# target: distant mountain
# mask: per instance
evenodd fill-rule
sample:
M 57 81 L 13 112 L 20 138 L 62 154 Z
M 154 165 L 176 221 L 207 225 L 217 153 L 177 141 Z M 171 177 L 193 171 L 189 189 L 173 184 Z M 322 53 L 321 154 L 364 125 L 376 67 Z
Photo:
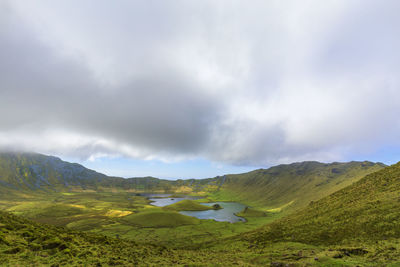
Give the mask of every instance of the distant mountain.
M 281 242 L 286 241 L 326 245 L 353 242 L 357 243 L 368 242 L 376 242 L 380 240 L 392 240 L 400 237 L 400 162 L 379 171 L 368 175 L 352 185 L 310 204 L 304 209 L 288 216 L 249 234 L 247 238 L 258 243 L 269 243 L 273 241 Z
M 146 191 L 168 190 L 171 185 L 177 184 L 176 182 L 158 179 L 153 177 L 135 178 L 126 179 L 118 177 L 111 177 L 86 168 L 80 164 L 63 161 L 56 157 L 33 153 L 0 153 L 0 191 L 28 191 L 32 192 L 51 191 L 80 191 L 84 190 L 107 191 L 121 190 Z
M 65 162 L 56 157 L 32 153 L 0 153 L 0 183 L 3 187 L 7 187 L 11 189 L 22 190 L 27 190 L 50 189 L 56 190 L 65 187 L 81 187 L 85 188 L 87 184 L 98 183 L 106 179 L 106 176 L 102 174 L 86 168 L 78 164 Z

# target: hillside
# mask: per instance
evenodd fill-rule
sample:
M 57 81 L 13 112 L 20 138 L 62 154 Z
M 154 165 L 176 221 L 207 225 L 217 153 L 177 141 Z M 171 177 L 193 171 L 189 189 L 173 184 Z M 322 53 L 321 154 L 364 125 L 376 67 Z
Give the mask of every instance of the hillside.
M 61 228 L 37 223 L 0 211 L 0 259 L 1 265 L 19 266 L 38 265 L 49 265 L 56 264 L 53 266 L 66 265 L 70 266 L 73 265 L 79 266 L 88 265 L 92 266 L 113 265 L 135 266 L 139 264 L 148 266 L 150 263 L 154 263 L 166 264 L 166 255 L 173 258 L 166 248 L 152 245 L 139 244 L 129 241 L 111 238 L 99 235 L 71 231 Z
M 211 244 L 204 246 L 190 246 L 180 249 L 171 249 L 163 246 L 146 243 L 138 243 L 119 238 L 112 238 L 97 234 L 73 231 L 58 227 L 33 222 L 23 218 L 0 211 L 0 265 L 9 266 L 209 266 L 211 262 L 213 266 L 254 266 L 259 264 L 250 261 L 254 258 L 259 258 L 259 251 L 250 250 L 240 245 L 240 251 L 236 247 L 231 247 L 231 243 L 220 242 L 223 247 L 215 247 Z
M 381 169 L 386 166 L 380 163 L 364 162 L 332 163 L 328 164 L 316 162 L 306 162 L 275 166 L 268 169 L 261 169 L 242 174 L 220 176 L 208 179 L 166 180 L 149 177 L 127 179 L 116 177 L 111 177 L 86 168 L 80 164 L 65 162 L 58 158 L 34 153 L 0 153 L 0 191 L 3 197 L 28 193 L 37 194 L 56 192 L 158 192 L 200 194 L 208 196 L 209 200 L 235 201 L 272 211 L 291 210 L 302 208 L 310 202 L 317 200 L 349 185 L 370 173 Z
M 353 162 L 344 163 L 332 163 L 328 164 L 316 162 L 306 162 L 275 166 L 268 169 L 260 169 L 247 173 L 235 175 L 226 175 L 224 183 L 212 196 L 217 199 L 237 201 L 242 201 L 258 207 L 268 207 L 277 211 L 286 207 L 290 210 L 302 208 L 310 202 L 317 200 L 349 185 L 357 181 L 366 175 L 379 170 L 385 167 L 383 163 L 361 162 Z
M 56 157 L 33 153 L 0 153 L 0 192 L 34 192 L 39 193 L 44 192 L 94 191 L 98 192 L 117 191 L 152 192 L 160 191 L 162 192 L 177 191 L 182 185 L 182 181 L 171 181 L 159 179 L 151 177 L 135 178 L 126 179 L 118 177 L 111 177 L 86 168 L 80 164 L 63 161 Z
M 246 237 L 258 243 L 267 243 L 271 241 L 292 241 L 310 244 L 324 245 L 346 243 L 378 242 L 384 240 L 398 240 L 400 236 L 400 163 L 398 163 L 379 171 L 368 175 L 354 184 L 309 205 L 301 211 L 288 216 L 258 230 Z

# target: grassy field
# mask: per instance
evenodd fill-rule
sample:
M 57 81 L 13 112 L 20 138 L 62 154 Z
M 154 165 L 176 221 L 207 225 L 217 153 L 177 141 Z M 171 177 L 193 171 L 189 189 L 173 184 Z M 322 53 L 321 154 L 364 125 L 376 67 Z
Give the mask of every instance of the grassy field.
M 262 246 L 256 245 L 240 236 L 233 236 L 229 238 L 213 240 L 179 248 L 169 248 L 159 244 L 139 243 L 120 238 L 112 238 L 92 233 L 77 232 L 62 228 L 37 223 L 0 211 L 0 261 L 2 265 L 17 266 L 58 266 L 62 265 L 77 266 L 203 266 L 287 266 L 326 266 L 398 266 L 400 253 L 400 242 L 396 239 L 367 243 L 320 245 L 307 244 L 298 242 L 268 242 Z
M 151 210 L 151 211 L 134 214 L 129 215 L 121 219 L 120 221 L 126 224 L 131 225 L 148 228 L 178 227 L 179 226 L 188 225 L 199 224 L 200 220 L 196 218 L 183 215 L 173 211 L 158 211 L 160 210 L 155 211 Z
M 201 204 L 197 201 L 208 201 L 208 199 L 194 200 L 185 200 L 163 208 L 150 205 L 150 201 L 144 197 L 129 193 L 73 193 L 53 193 L 46 196 L 38 195 L 28 195 L 18 198 L 3 199 L 0 203 L 5 210 L 41 223 L 45 223 L 58 226 L 62 226 L 72 230 L 91 232 L 106 235 L 110 237 L 119 237 L 125 239 L 144 243 L 161 244 L 172 247 L 185 247 L 189 245 L 212 241 L 216 239 L 230 237 L 246 231 L 252 230 L 281 217 L 281 213 L 263 213 L 258 216 L 251 214 L 242 214 L 248 221 L 239 223 L 219 222 L 211 220 L 200 220 L 193 217 L 185 216 L 178 213 L 179 210 L 212 208 Z

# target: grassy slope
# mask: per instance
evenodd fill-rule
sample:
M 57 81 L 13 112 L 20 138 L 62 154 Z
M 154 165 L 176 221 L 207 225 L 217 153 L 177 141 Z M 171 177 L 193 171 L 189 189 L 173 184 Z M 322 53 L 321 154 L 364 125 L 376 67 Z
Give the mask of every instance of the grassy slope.
M 400 162 L 382 170 L 368 175 L 354 184 L 316 202 L 312 203 L 306 208 L 301 211 L 288 216 L 250 234 L 251 238 L 258 242 L 283 241 L 294 241 L 312 244 L 335 244 L 357 242 L 372 242 L 400 238 Z
M 202 205 L 201 204 L 197 202 L 192 200 L 186 199 L 164 207 L 164 209 L 168 210 L 183 211 L 198 211 L 209 210 L 213 209 L 213 207 Z
M 252 217 L 262 217 L 270 215 L 268 212 L 264 212 L 264 211 L 252 208 L 246 207 L 244 210 L 236 214 L 237 216 L 249 218 Z
M 18 265 L 22 266 L 35 265 L 47 265 L 58 264 L 71 266 L 76 265 L 80 266 L 87 265 L 116 265 L 135 266 L 140 263 L 143 265 L 149 265 L 158 261 L 161 263 L 165 261 L 163 255 L 171 254 L 164 248 L 151 245 L 139 245 L 130 241 L 114 239 L 99 235 L 70 231 L 65 229 L 47 225 L 39 224 L 24 219 L 4 212 L 0 212 L 0 263 L 12 266 Z M 151 258 L 150 262 L 146 258 Z
M 357 181 L 368 174 L 386 167 L 382 164 L 378 164 L 370 162 L 360 162 L 338 163 L 325 164 L 317 162 L 303 162 L 286 165 L 280 165 L 266 170 L 262 169 L 247 173 L 235 175 L 228 175 L 225 182 L 219 191 L 211 194 L 211 198 L 217 200 L 226 200 L 243 202 L 256 207 L 278 211 L 282 208 L 287 208 L 286 210 L 292 211 L 306 206 L 309 202 L 317 200 L 349 185 Z
M 372 255 L 367 257 L 358 255 L 365 249 L 342 247 L 338 248 L 315 246 L 290 242 L 272 243 L 262 247 L 253 246 L 243 239 L 220 240 L 199 245 L 192 244 L 180 249 L 169 249 L 158 245 L 140 244 L 122 239 L 109 238 L 101 235 L 72 231 L 48 225 L 38 224 L 0 211 L 0 261 L 2 265 L 13 266 L 57 266 L 61 265 L 70 266 L 107 266 L 111 265 L 126 266 L 254 266 L 267 266 L 274 262 L 276 266 L 286 266 L 278 264 L 295 263 L 303 265 L 309 264 L 323 266 L 353 266 L 357 265 L 368 266 L 385 265 L 389 262 L 396 262 L 394 256 L 399 256 L 395 246 L 387 247 L 387 244 L 378 244 Z
M 173 181 L 158 179 L 153 177 L 133 178 L 126 179 L 118 177 L 111 177 L 86 168 L 79 164 L 66 162 L 58 158 L 35 153 L 0 153 L 0 193 L 17 195 L 23 193 L 32 193 L 71 192 L 79 192 L 83 191 L 88 192 L 92 191 L 101 192 L 122 192 L 126 191 L 137 192 L 180 192 L 193 191 L 186 186 L 192 182 L 180 180 Z

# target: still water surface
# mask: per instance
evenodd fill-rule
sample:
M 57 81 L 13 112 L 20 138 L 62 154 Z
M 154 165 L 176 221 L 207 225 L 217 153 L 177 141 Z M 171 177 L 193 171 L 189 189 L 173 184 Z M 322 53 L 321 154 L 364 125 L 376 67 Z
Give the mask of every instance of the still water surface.
M 243 221 L 245 221 L 245 219 L 234 214 L 243 210 L 247 206 L 240 203 L 232 202 L 215 202 L 213 203 L 201 203 L 204 205 L 211 206 L 215 204 L 218 204 L 223 207 L 223 209 L 217 210 L 194 211 L 181 211 L 180 213 L 184 215 L 196 217 L 200 219 L 212 219 L 216 221 L 227 221 L 233 223 Z
M 195 217 L 201 219 L 212 219 L 216 221 L 227 221 L 233 223 L 243 221 L 245 221 L 245 219 L 234 214 L 243 210 L 247 206 L 241 203 L 233 202 L 214 202 L 212 203 L 201 203 L 201 204 L 209 206 L 216 204 L 218 204 L 224 208 L 217 210 L 193 211 L 181 211 L 180 213 L 184 215 Z M 190 199 L 193 200 L 202 198 L 200 197 L 193 197 L 189 196 L 181 197 L 177 198 L 171 197 L 170 198 L 171 194 L 140 194 L 147 197 L 152 201 L 151 204 L 152 205 L 160 207 L 166 206 L 180 201 L 186 199 Z

